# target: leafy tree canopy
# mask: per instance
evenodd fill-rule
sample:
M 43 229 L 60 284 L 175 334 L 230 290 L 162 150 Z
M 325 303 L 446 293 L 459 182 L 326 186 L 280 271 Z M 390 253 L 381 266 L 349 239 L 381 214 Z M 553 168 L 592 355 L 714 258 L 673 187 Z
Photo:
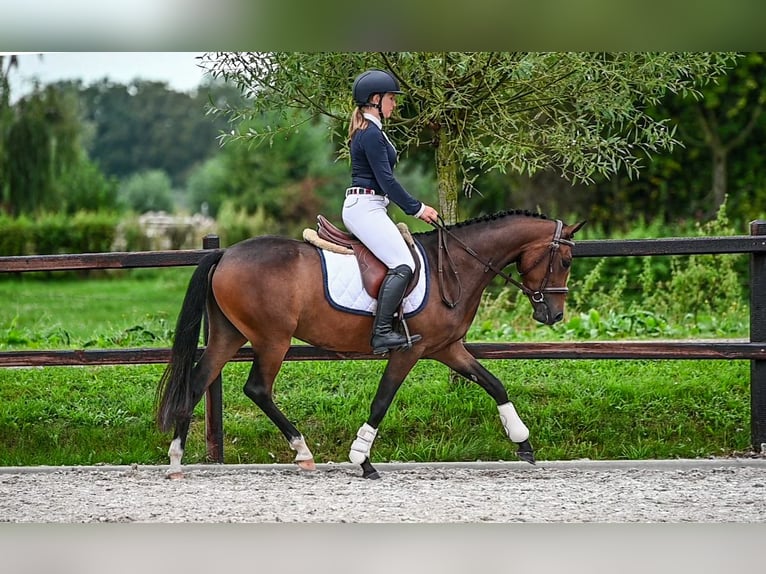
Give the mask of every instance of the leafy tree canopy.
M 572 182 L 591 182 L 596 175 L 609 176 L 623 169 L 632 177 L 641 168 L 641 153 L 652 154 L 668 150 L 679 140 L 666 120 L 653 118 L 647 111 L 669 93 L 699 96 L 699 88 L 724 73 L 737 57 L 730 53 L 498 53 L 494 52 L 458 53 L 407 52 L 391 53 L 209 53 L 201 60 L 212 76 L 236 83 L 249 103 L 247 107 L 218 108 L 236 121 L 272 110 L 304 109 L 315 115 L 327 115 L 335 120 L 335 135 L 342 141 L 347 118 L 353 108 L 350 89 L 355 76 L 366 68 L 389 69 L 399 80 L 405 95 L 399 114 L 389 126 L 401 148 L 428 144 L 434 147 L 441 210 L 448 222 L 457 218 L 457 198 L 461 182 L 469 184 L 477 174 L 494 170 L 532 174 L 551 167 Z M 292 127 L 286 113 L 280 122 L 258 131 L 252 129 L 236 132 L 230 137 L 263 140 Z

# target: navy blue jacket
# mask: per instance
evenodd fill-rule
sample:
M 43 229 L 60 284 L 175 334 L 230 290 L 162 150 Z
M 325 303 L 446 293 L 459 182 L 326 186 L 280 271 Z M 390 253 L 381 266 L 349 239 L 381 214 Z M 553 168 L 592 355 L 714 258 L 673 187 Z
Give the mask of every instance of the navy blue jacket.
M 367 129 L 357 130 L 352 138 L 350 147 L 351 167 L 351 187 L 363 187 L 373 189 L 386 195 L 408 215 L 415 215 L 422 208 L 422 203 L 410 195 L 396 179 L 393 174 L 393 168 L 397 160 L 396 151 L 386 138 L 378 126 L 369 120 Z

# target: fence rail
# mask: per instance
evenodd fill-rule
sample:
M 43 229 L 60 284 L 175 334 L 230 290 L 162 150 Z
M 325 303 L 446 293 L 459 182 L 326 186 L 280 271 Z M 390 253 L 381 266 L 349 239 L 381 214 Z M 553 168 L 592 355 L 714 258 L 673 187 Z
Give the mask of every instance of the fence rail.
M 478 359 L 729 359 L 750 360 L 751 442 L 754 451 L 766 452 L 766 221 L 751 222 L 749 236 L 578 241 L 573 250 L 574 257 L 605 257 L 750 253 L 750 340 L 703 340 L 681 341 L 674 340 L 526 343 L 495 344 L 491 343 L 468 344 L 467 348 Z M 219 248 L 218 237 L 206 236 L 201 250 L 193 250 L 0 257 L 0 273 L 102 269 L 152 268 L 196 265 L 209 250 Z M 0 352 L 0 367 L 17 367 L 140 364 L 167 363 L 170 357 L 170 348 L 137 348 L 108 350 L 45 350 Z M 209 389 L 206 399 L 207 450 L 210 460 L 223 462 L 222 396 L 220 377 Z M 382 360 L 379 356 L 367 354 L 337 353 L 305 345 L 292 345 L 285 360 Z M 250 350 L 244 346 L 232 360 L 245 361 L 252 359 Z

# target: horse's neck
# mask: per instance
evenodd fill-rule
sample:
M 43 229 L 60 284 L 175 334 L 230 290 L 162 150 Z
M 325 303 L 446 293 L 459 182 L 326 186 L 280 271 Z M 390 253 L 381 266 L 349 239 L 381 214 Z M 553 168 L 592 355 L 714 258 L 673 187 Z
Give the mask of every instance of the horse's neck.
M 465 244 L 473 249 L 481 259 L 492 264 L 496 268 L 503 268 L 514 262 L 528 245 L 540 239 L 541 227 L 545 225 L 543 220 L 519 217 L 493 225 L 489 225 L 482 228 L 477 226 L 467 228 L 460 238 Z

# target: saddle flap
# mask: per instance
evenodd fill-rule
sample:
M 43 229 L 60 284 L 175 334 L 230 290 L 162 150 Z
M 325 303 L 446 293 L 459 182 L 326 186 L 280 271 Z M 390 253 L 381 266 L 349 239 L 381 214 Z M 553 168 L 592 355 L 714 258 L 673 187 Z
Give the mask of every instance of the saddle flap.
M 353 250 L 358 264 L 365 290 L 373 297 L 377 298 L 384 278 L 388 270 L 385 264 L 381 261 L 359 240 L 352 234 L 338 228 L 320 213 L 317 217 L 317 236 L 326 241 Z M 400 229 L 413 256 L 416 266 L 412 279 L 406 290 L 405 296 L 413 290 L 419 279 L 420 262 L 413 239 L 405 225 Z
M 361 244 L 361 242 L 353 236 L 353 235 L 338 228 L 323 216 L 321 214 L 317 216 L 317 233 L 320 238 L 347 248 L 353 248 L 357 244 Z

